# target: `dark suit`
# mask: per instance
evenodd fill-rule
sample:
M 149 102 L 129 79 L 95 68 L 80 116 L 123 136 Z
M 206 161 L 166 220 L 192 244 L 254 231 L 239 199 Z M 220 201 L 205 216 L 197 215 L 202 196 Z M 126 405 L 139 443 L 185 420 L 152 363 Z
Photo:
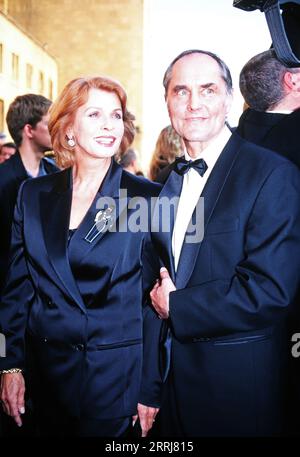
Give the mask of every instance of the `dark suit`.
M 281 432 L 287 346 L 285 320 L 299 281 L 300 261 L 300 173 L 294 165 L 278 155 L 247 142 L 234 134 L 223 150 L 203 190 L 205 232 L 201 243 L 184 243 L 176 275 L 174 269 L 170 233 L 163 232 L 153 233 L 155 244 L 177 288 L 170 296 L 171 361 L 169 375 L 163 390 L 161 414 L 162 434 L 173 436 L 203 436 L 270 435 Z M 182 179 L 176 172 L 172 171 L 161 193 L 161 197 L 180 195 Z M 161 335 L 165 332 L 165 324 L 156 322 L 157 326 L 162 325 Z
M 252 109 L 248 109 L 243 112 L 240 118 L 236 132 L 243 138 L 256 144 L 275 151 L 284 156 L 300 167 L 299 129 L 300 121 L 300 108 L 290 114 L 270 113 L 260 112 Z
M 159 183 L 164 184 L 168 177 L 170 173 L 170 170 L 174 168 L 173 167 L 174 163 L 170 164 L 161 169 L 154 181 Z
M 19 188 L 21 184 L 24 180 L 28 179 L 28 175 L 21 159 L 19 152 L 18 151 L 8 160 L 0 165 L 0 218 L 1 222 L 0 231 L 0 295 L 4 284 L 8 266 L 8 262 L 11 234 L 11 229 L 13 218 L 14 209 Z M 46 158 L 42 159 L 46 173 L 49 174 L 58 171 L 58 169 L 51 161 Z
M 20 190 L 12 236 L 12 262 L 2 300 L 0 316 L 1 330 L 7 337 L 7 359 L 0 362 L 5 367 L 24 367 L 25 359 L 23 340 L 27 320 L 27 337 L 30 350 L 30 364 L 33 368 L 33 398 L 39 394 L 38 403 L 44 411 L 55 410 L 58 421 L 63 415 L 69 417 L 69 423 L 79 418 L 88 420 L 115 419 L 135 414 L 141 386 L 143 339 L 142 325 L 143 319 L 142 309 L 143 293 L 152 285 L 153 277 L 149 269 L 144 270 L 143 258 L 149 234 L 145 232 L 134 232 L 126 229 L 126 225 L 134 210 L 128 208 L 128 198 L 142 197 L 148 201 L 160 192 L 160 186 L 145 179 L 136 177 L 124 171 L 113 162 L 89 211 L 67 245 L 72 192 L 71 169 L 45 177 L 27 181 Z M 94 223 L 97 200 L 109 196 L 116 209 L 114 218 L 120 226 L 116 231 L 104 231 L 89 243 L 85 238 Z M 127 190 L 128 196 L 119 196 L 119 188 Z
M 286 157 L 300 167 L 299 129 L 300 121 L 300 108 L 290 114 L 268 113 L 256 111 L 252 109 L 248 109 L 241 115 L 236 132 L 245 139 L 254 143 L 271 149 Z M 298 413 L 300 405 L 300 391 L 299 387 L 300 371 L 298 360 L 291 357 L 289 361 L 290 384 L 287 389 L 290 395 L 289 417 L 290 421 L 288 428 L 290 433 L 299 434 L 298 421 Z M 300 327 L 300 314 L 299 310 L 300 302 L 300 290 L 298 290 L 290 317 L 289 321 L 289 336 L 298 332 Z

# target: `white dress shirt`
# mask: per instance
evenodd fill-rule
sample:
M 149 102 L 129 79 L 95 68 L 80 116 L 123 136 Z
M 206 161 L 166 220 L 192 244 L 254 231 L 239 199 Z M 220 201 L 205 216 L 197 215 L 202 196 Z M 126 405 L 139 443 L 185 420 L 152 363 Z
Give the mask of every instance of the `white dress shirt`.
M 292 113 L 294 111 L 290 110 L 269 110 L 265 111 L 268 113 L 279 114 L 287 114 L 287 115 Z
M 212 143 L 206 148 L 202 152 L 197 158 L 193 159 L 188 155 L 187 151 L 185 151 L 185 159 L 188 160 L 204 159 L 208 167 L 205 173 L 202 177 L 200 175 L 195 169 L 191 168 L 188 172 L 184 174 L 183 180 L 183 184 L 180 196 L 172 238 L 172 250 L 174 261 L 175 271 L 177 271 L 178 264 L 186 232 L 194 210 L 205 185 L 216 162 L 220 154 L 224 148 L 230 137 L 231 133 L 227 126 L 225 126 L 220 133 Z

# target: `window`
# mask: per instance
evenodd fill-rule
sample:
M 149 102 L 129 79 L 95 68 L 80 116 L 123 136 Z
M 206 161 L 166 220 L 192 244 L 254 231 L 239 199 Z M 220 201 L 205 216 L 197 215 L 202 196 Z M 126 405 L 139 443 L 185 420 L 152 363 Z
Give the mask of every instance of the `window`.
M 27 88 L 32 88 L 32 81 L 33 73 L 33 69 L 32 65 L 27 63 L 26 66 L 26 84 Z
M 51 79 L 49 79 L 48 86 L 48 96 L 50 100 L 53 100 L 53 83 Z
M 39 74 L 39 93 L 42 94 L 44 93 L 44 75 L 42 71 L 40 71 Z
M 0 73 L 4 72 L 3 71 L 3 45 L 4 44 L 0 43 Z
M 4 130 L 4 102 L 1 98 L 0 100 L 0 132 L 3 132 Z
M 14 80 L 18 80 L 19 78 L 19 56 L 14 53 L 12 53 L 12 77 Z

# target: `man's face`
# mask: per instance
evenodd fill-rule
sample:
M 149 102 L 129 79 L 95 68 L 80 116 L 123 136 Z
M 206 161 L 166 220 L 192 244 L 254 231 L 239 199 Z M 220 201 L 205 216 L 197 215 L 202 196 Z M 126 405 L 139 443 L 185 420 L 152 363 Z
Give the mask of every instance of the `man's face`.
M 49 114 L 45 114 L 42 118 L 31 131 L 32 136 L 32 140 L 35 144 L 37 150 L 41 152 L 44 152 L 48 151 L 52 149 L 51 139 L 48 128 Z
M 2 161 L 5 161 L 9 159 L 16 151 L 16 149 L 8 146 L 2 146 L 1 151 L 1 155 Z
M 220 68 L 216 61 L 210 56 L 203 54 L 192 54 L 182 58 L 176 62 L 173 68 L 166 98 L 168 110 L 173 127 L 183 139 L 189 152 L 189 146 L 195 147 L 198 142 L 201 150 L 209 144 L 219 133 L 223 127 L 231 104 L 231 96 L 227 94 L 225 82 L 221 76 Z

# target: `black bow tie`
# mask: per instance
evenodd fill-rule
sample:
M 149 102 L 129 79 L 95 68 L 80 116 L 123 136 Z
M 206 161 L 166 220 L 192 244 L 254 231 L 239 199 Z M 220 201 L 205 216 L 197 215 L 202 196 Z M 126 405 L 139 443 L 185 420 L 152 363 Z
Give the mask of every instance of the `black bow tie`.
M 204 159 L 198 159 L 194 161 L 190 160 L 188 161 L 183 158 L 179 158 L 175 163 L 174 169 L 178 174 L 183 175 L 188 172 L 191 168 L 193 168 L 201 175 L 199 176 L 203 176 L 206 171 L 208 167 Z

